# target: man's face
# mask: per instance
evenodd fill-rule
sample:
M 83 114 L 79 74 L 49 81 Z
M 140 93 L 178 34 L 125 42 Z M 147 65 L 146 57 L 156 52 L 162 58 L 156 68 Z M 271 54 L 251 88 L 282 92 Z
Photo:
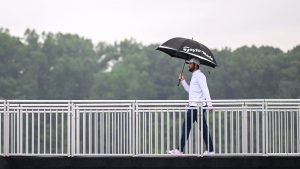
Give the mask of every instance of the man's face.
M 189 71 L 192 72 L 196 69 L 196 64 L 192 63 L 191 63 L 189 64 L 188 65 Z

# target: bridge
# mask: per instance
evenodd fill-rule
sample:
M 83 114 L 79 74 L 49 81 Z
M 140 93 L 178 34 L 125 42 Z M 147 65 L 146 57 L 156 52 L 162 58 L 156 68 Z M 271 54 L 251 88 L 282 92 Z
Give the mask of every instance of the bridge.
M 167 150 L 175 149 L 179 145 L 181 133 L 181 126 L 186 116 L 186 111 L 191 108 L 186 100 L 0 100 L 0 168 L 6 169 L 21 168 L 35 168 L 48 168 L 75 168 L 83 165 L 98 168 L 116 167 L 147 168 L 168 168 L 172 166 L 176 168 L 204 168 L 219 168 L 223 166 L 230 168 L 270 168 L 278 166 L 293 168 L 299 168 L 300 163 L 300 104 L 300 99 L 263 99 L 259 100 L 212 100 L 213 106 L 213 112 L 204 111 L 208 108 L 200 106 L 204 101 L 199 102 L 200 107 L 196 108 L 199 120 L 194 124 L 183 155 L 173 155 L 167 154 Z M 205 148 L 202 137 L 203 133 L 203 116 L 206 117 L 209 132 L 212 137 L 215 153 L 208 155 L 204 154 Z

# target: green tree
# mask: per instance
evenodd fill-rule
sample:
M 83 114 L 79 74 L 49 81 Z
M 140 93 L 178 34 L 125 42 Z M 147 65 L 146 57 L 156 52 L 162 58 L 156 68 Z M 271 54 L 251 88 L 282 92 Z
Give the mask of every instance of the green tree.
M 160 45 L 156 44 L 144 45 L 132 39 L 128 39 L 112 44 L 101 42 L 94 46 L 91 41 L 75 34 L 47 33 L 38 34 L 35 30 L 28 29 L 21 38 L 10 35 L 8 30 L 0 29 L 0 99 L 7 99 L 122 99 L 173 99 L 178 100 L 187 99 L 187 94 L 181 86 L 177 86 L 178 75 L 182 68 L 184 60 L 173 58 L 155 49 Z M 244 46 L 234 50 L 227 48 L 219 50 L 212 50 L 219 65 L 215 68 L 201 66 L 201 71 L 206 75 L 212 99 L 251 99 L 274 98 L 299 98 L 299 65 L 300 49 L 299 45 L 286 53 L 277 48 L 265 46 L 258 47 L 254 46 Z M 184 72 L 188 82 L 192 74 L 185 68 Z
M 66 35 L 60 33 L 55 35 L 49 33 L 46 37 L 43 47 L 43 51 L 47 59 L 47 63 L 43 78 L 42 90 L 40 92 L 40 97 L 52 99 L 85 99 L 89 98 L 91 86 L 93 85 L 93 76 L 95 69 L 96 64 L 96 60 L 95 53 L 93 49 L 93 45 L 91 41 L 80 37 L 77 35 L 66 34 Z
M 0 90 L 1 90 L 0 94 L 0 98 L 5 99 L 10 99 L 17 98 L 19 92 L 18 83 L 18 79 L 22 73 L 22 66 L 20 62 L 19 61 L 22 56 L 21 50 L 20 50 L 23 46 L 19 38 L 14 37 L 10 35 L 8 30 L 0 29 Z

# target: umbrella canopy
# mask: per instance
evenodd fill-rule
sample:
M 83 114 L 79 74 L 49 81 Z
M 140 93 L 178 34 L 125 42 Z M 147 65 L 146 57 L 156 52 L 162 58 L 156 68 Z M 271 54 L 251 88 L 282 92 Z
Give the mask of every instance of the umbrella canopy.
M 164 43 L 157 48 L 157 50 L 159 50 L 168 54 L 172 57 L 181 58 L 179 59 L 189 60 L 192 58 L 197 58 L 200 60 L 201 64 L 209 66 L 215 68 L 217 65 L 216 61 L 212 53 L 207 47 L 200 43 L 191 39 L 177 37 L 169 40 Z

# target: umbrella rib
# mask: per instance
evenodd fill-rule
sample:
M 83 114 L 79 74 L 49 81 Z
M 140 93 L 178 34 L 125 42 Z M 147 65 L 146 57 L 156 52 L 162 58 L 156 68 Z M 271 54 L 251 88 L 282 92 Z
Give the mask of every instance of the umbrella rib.
M 177 49 L 180 49 L 186 44 L 184 43 L 190 39 L 185 39 L 181 44 L 179 48 Z
M 195 56 L 196 57 L 200 57 L 200 58 L 209 62 L 215 65 L 214 62 L 206 58 L 199 55 L 197 55 L 195 54 L 182 51 L 181 52 L 183 53 Z
M 161 46 L 163 45 L 159 46 L 159 48 L 162 48 L 169 49 L 177 51 L 177 49 L 168 47 L 166 46 Z

